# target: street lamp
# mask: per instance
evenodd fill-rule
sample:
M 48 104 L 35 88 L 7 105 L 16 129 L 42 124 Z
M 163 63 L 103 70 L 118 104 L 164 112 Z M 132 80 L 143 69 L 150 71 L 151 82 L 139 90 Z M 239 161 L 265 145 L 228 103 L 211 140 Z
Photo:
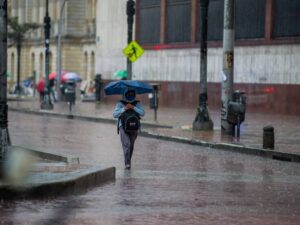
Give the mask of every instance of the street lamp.
M 200 3 L 200 13 L 201 17 L 200 28 L 200 84 L 199 105 L 198 110 L 195 119 L 193 123 L 193 130 L 212 130 L 213 128 L 213 123 L 211 119 L 210 118 L 209 113 L 207 107 L 207 99 L 208 101 L 207 92 L 207 44 L 208 16 L 208 12 L 209 0 L 201 0 Z
M 8 129 L 8 119 L 7 114 L 8 110 L 7 99 L 7 0 L 0 0 L 0 178 L 2 178 L 4 174 L 3 173 L 4 169 L 3 164 L 4 159 L 8 151 L 10 144 L 10 139 Z
M 50 94 L 49 75 L 49 53 L 50 37 L 51 19 L 49 16 L 48 4 L 48 0 L 46 0 L 46 14 L 44 18 L 44 23 L 45 43 L 45 84 L 44 95 L 44 99 L 41 105 L 41 109 L 45 109 L 49 110 L 53 109 L 53 105 L 51 101 Z
M 132 0 L 128 0 L 126 6 L 127 21 L 128 25 L 128 38 L 127 42 L 128 44 L 131 43 L 133 34 L 133 26 L 135 11 L 135 2 Z M 127 79 L 131 80 L 132 78 L 132 65 L 131 61 L 127 58 L 127 69 L 128 75 Z
M 64 0 L 60 9 L 60 15 L 58 25 L 58 44 L 57 57 L 57 68 L 58 80 L 57 84 L 58 96 L 58 101 L 61 101 L 61 93 L 60 89 L 62 72 L 62 65 L 61 67 L 62 61 L 61 57 L 62 51 L 61 47 L 62 25 L 62 19 L 64 7 L 67 0 Z

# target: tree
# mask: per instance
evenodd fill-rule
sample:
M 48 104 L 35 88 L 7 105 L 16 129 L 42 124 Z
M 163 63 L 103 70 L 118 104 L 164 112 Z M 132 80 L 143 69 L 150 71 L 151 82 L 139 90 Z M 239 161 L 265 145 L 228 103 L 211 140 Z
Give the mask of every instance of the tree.
M 21 54 L 21 50 L 22 44 L 25 39 L 27 34 L 32 31 L 37 29 L 41 26 L 40 25 L 36 23 L 29 23 L 19 24 L 18 19 L 18 17 L 14 17 L 12 18 L 8 18 L 8 37 L 10 41 L 11 41 L 13 45 L 16 45 L 17 51 L 17 82 L 16 91 L 19 96 L 21 91 L 20 88 L 20 70 Z

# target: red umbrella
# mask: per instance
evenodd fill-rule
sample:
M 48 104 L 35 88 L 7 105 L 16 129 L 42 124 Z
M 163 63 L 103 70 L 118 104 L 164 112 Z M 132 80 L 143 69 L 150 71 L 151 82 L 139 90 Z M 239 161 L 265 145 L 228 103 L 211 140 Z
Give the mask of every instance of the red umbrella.
M 57 72 L 53 72 L 49 74 L 49 80 L 51 80 L 55 79 L 58 75 L 58 73 Z M 66 71 L 62 70 L 61 73 L 62 76 L 67 73 Z
M 44 92 L 45 86 L 45 79 L 41 78 L 43 79 L 40 79 L 36 86 L 36 88 L 39 93 Z

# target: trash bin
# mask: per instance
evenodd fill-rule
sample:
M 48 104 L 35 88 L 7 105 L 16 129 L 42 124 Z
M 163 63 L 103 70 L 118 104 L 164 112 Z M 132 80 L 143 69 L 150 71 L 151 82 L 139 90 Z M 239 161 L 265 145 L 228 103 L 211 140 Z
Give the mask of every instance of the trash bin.
M 159 103 L 159 98 L 158 93 L 160 86 L 160 84 L 156 83 L 151 83 L 151 84 L 153 88 L 153 92 L 149 94 L 149 103 L 150 109 L 154 109 L 154 115 L 156 121 L 157 119 L 157 111 Z
M 263 148 L 266 149 L 274 149 L 274 127 L 270 126 L 267 126 L 263 128 Z
M 227 122 L 233 125 L 233 137 L 235 134 L 234 129 L 235 131 L 235 126 L 237 126 L 237 135 L 239 138 L 240 134 L 240 124 L 245 120 L 246 102 L 245 92 L 240 92 L 239 90 L 235 90 L 232 96 L 232 101 L 229 101 L 228 105 Z
M 71 104 L 75 104 L 76 96 L 76 82 L 72 80 L 68 80 L 64 85 L 64 90 L 65 100 L 66 102 L 70 102 Z

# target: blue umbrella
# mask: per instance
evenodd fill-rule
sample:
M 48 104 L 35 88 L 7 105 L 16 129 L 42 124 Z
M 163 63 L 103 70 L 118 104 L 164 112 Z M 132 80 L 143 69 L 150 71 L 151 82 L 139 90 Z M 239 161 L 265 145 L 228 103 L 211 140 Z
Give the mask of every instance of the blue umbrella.
M 153 87 L 147 83 L 141 81 L 129 80 L 119 80 L 121 81 L 110 82 L 104 89 L 106 95 L 123 95 L 126 90 L 128 90 L 128 88 L 133 89 L 137 92 L 135 93 L 138 94 L 152 93 L 153 89 Z

